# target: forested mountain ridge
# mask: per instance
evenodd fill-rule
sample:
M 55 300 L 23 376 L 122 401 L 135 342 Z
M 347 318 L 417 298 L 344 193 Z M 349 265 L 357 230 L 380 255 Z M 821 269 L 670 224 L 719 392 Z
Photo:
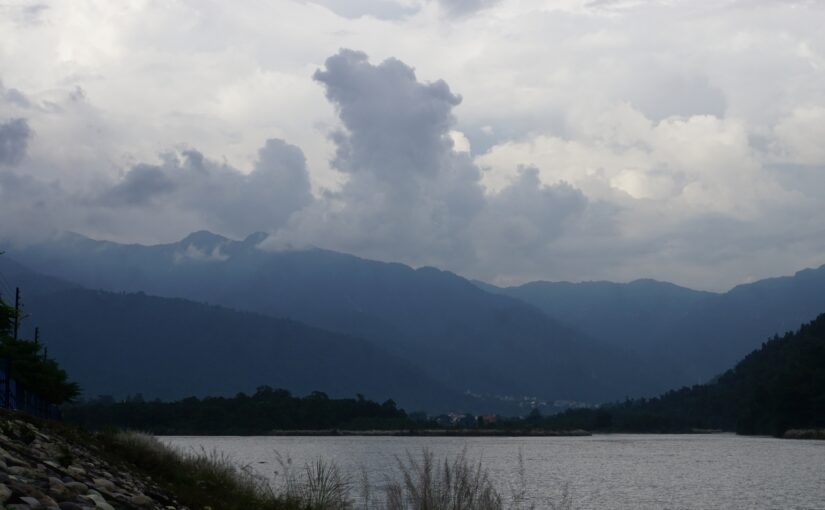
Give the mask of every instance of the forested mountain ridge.
M 0 269 L 6 281 L 23 289 L 25 319 L 22 330 L 27 335 L 36 325 L 40 330 L 42 343 L 80 385 L 86 397 L 104 394 L 121 397 L 142 392 L 146 397 L 167 399 L 212 395 L 233 395 L 238 392 L 249 392 L 262 385 L 287 387 L 296 392 L 324 391 L 335 397 L 351 397 L 359 393 L 381 400 L 394 398 L 411 409 L 442 409 L 469 408 L 478 403 L 428 378 L 420 369 L 364 340 L 311 327 L 292 320 L 280 319 L 177 299 L 154 297 L 139 293 L 124 294 L 90 290 L 30 271 L 4 256 L 0 260 Z
M 551 317 L 594 338 L 649 354 L 664 363 L 675 363 L 686 376 L 678 384 L 695 384 L 703 382 L 720 373 L 759 345 L 759 339 L 798 328 L 802 324 L 815 318 L 825 307 L 825 265 L 816 269 L 807 269 L 787 277 L 772 278 L 738 286 L 725 293 L 702 292 L 655 280 L 639 280 L 628 283 L 598 282 L 533 282 L 516 287 L 500 288 L 478 282 L 485 289 L 517 298 L 534 305 Z
M 550 426 L 579 427 L 595 430 L 654 432 L 700 429 L 722 429 L 744 434 L 762 434 L 781 435 L 789 429 L 810 429 L 825 428 L 825 313 L 813 321 L 800 327 L 797 331 L 774 337 L 746 356 L 737 364 L 710 383 L 668 392 L 655 399 L 639 399 L 594 410 L 569 412 L 546 420 Z
M 558 399 L 603 401 L 630 395 L 652 395 L 669 387 L 674 367 L 651 363 L 631 350 L 595 341 L 549 318 L 538 309 L 519 300 L 482 291 L 461 276 L 431 268 L 413 269 L 402 264 L 372 261 L 345 254 L 318 249 L 266 251 L 258 246 L 265 236 L 259 233 L 237 242 L 206 232 L 197 232 L 176 243 L 155 246 L 123 245 L 70 234 L 44 244 L 10 249 L 10 253 L 40 271 L 81 283 L 87 287 L 116 291 L 142 291 L 153 295 L 185 298 L 280 317 L 287 317 L 329 330 L 363 338 L 421 368 L 430 377 L 459 392 L 509 396 L 529 395 L 548 400 Z

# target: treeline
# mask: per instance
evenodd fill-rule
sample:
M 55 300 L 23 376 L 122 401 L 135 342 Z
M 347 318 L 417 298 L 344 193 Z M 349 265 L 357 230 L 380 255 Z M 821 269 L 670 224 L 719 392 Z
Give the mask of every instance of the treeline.
M 59 404 L 69 401 L 79 395 L 80 389 L 77 384 L 69 381 L 67 374 L 54 359 L 49 358 L 43 345 L 37 339 L 29 340 L 18 338 L 19 323 L 22 318 L 18 309 L 10 306 L 0 297 L 0 368 L 9 370 L 11 378 L 15 379 L 20 389 L 24 388 L 53 404 Z M 5 395 L 0 395 L 2 401 Z
M 572 410 L 562 414 L 533 420 L 536 426 L 556 429 L 573 428 L 607 432 L 686 432 L 701 429 L 719 429 L 749 435 L 781 435 L 789 429 L 808 429 L 825 427 L 825 314 L 821 314 L 817 319 L 782 337 L 775 336 L 711 383 L 672 391 L 654 399 L 639 399 L 588 410 Z
M 380 404 L 359 396 L 354 399 L 333 399 L 321 392 L 314 392 L 304 397 L 293 396 L 289 391 L 261 385 L 253 395 L 239 394 L 232 398 L 212 397 L 200 399 L 193 397 L 171 402 L 145 401 L 140 397 L 132 397 L 116 403 L 112 398 L 101 398 L 64 407 L 64 419 L 91 430 L 99 430 L 112 427 L 139 430 L 161 435 L 261 435 L 280 430 L 340 430 L 402 429 L 412 424 L 405 412 L 397 407 L 394 401 L 388 400 Z
M 397 430 L 431 428 L 471 428 L 505 430 L 521 430 L 662 433 L 722 430 L 741 434 L 780 435 L 790 429 L 825 428 L 825 318 L 824 314 L 795 332 L 771 339 L 711 383 L 668 392 L 657 398 L 628 400 L 591 409 L 578 409 L 544 417 L 536 410 L 524 418 L 497 419 L 487 423 L 484 418 L 467 415 L 450 424 L 420 416 L 409 416 L 390 400 L 380 404 L 364 399 L 331 399 L 323 393 L 315 392 L 303 398 L 292 396 L 288 391 L 262 387 L 252 396 L 241 394 L 233 398 L 190 398 L 174 402 L 146 402 L 136 397 L 122 402 L 104 399 L 64 408 L 65 419 L 92 429 L 115 427 L 138 429 L 161 434 L 264 434 L 278 430 Z

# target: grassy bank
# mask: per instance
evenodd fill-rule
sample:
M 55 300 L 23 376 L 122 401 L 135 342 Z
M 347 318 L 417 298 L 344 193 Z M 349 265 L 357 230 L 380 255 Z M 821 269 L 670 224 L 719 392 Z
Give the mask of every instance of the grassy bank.
M 97 435 L 96 439 L 101 442 L 107 452 L 127 462 L 162 485 L 165 489 L 174 494 L 180 502 L 193 509 L 258 510 L 276 510 L 313 508 L 296 499 L 291 499 L 284 495 L 275 494 L 265 479 L 255 476 L 250 470 L 236 465 L 228 459 L 214 453 L 186 454 L 170 449 L 151 436 L 134 432 L 109 431 Z
M 287 462 L 281 462 L 281 486 L 276 493 L 268 482 L 247 466 L 239 466 L 226 457 L 209 452 L 183 453 L 166 446 L 152 436 L 131 432 L 111 432 L 99 436 L 110 451 L 127 460 L 165 485 L 178 499 L 193 508 L 240 510 L 298 509 L 307 510 L 523 510 L 536 508 L 528 501 L 526 477 L 523 460 L 519 452 L 519 467 L 514 478 L 518 481 L 506 496 L 500 493 L 481 462 L 470 460 L 464 452 L 451 459 L 441 458 L 426 449 L 418 455 L 409 452 L 402 458 L 397 458 L 397 469 L 378 487 L 370 486 L 365 472 L 344 474 L 335 466 L 320 459 L 297 470 Z M 558 500 L 545 506 L 549 510 L 570 510 L 573 501 L 566 490 L 562 490 Z
M 443 459 L 428 451 L 399 458 L 395 469 L 378 488 L 369 484 L 364 473 L 343 473 L 335 466 L 320 460 L 297 469 L 286 463 L 282 464 L 278 490 L 251 469 L 215 452 L 181 452 L 165 445 L 149 434 L 111 430 L 100 433 L 90 433 L 76 427 L 34 419 L 21 414 L 2 411 L 4 423 L 13 423 L 0 429 L 5 451 L 16 452 L 0 463 L 0 486 L 14 472 L 28 472 L 29 481 L 16 479 L 8 500 L 0 500 L 0 507 L 37 492 L 47 508 L 64 495 L 80 502 L 104 501 L 101 508 L 221 510 L 339 510 L 350 509 L 379 510 L 494 510 L 529 508 L 523 465 L 516 477 L 521 481 L 506 497 L 500 494 L 481 463 L 472 461 L 463 454 L 451 459 Z M 570 500 L 565 495 L 555 508 L 570 508 Z M 62 484 L 79 492 L 67 495 Z M 126 487 L 133 492 L 129 498 L 123 496 Z M 25 465 L 24 469 L 12 466 Z
M 109 451 L 128 461 L 162 483 L 182 502 L 193 508 L 206 508 L 232 510 L 268 510 L 273 509 L 334 510 L 356 509 L 373 510 L 496 510 L 533 508 L 526 500 L 526 485 L 521 472 L 521 484 L 507 497 L 501 496 L 481 463 L 472 461 L 463 453 L 452 459 L 439 459 L 433 452 L 424 450 L 421 455 L 408 454 L 398 460 L 398 469 L 377 489 L 369 485 L 364 474 L 344 474 L 335 466 L 320 459 L 295 471 L 285 462 L 281 464 L 283 484 L 278 493 L 274 491 L 268 481 L 257 475 L 248 467 L 238 466 L 227 458 L 214 453 L 183 453 L 170 448 L 151 436 L 132 432 L 111 432 L 99 436 Z M 552 509 L 568 509 L 572 505 L 566 493 Z

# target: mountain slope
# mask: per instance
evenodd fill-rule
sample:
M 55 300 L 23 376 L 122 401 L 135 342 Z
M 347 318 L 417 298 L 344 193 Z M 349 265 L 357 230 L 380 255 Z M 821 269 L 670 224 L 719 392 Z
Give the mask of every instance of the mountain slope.
M 430 376 L 460 392 L 507 395 L 534 395 L 541 398 L 599 401 L 633 395 L 652 394 L 667 388 L 671 369 L 648 363 L 629 350 L 596 342 L 555 322 L 535 308 L 515 299 L 486 293 L 461 277 L 431 268 L 412 269 L 405 265 L 376 262 L 321 249 L 266 251 L 258 247 L 264 236 L 256 234 L 242 241 L 233 241 L 205 232 L 198 232 L 176 243 L 155 246 L 123 245 L 68 235 L 49 243 L 11 251 L 36 269 L 79 282 L 85 286 L 116 291 L 143 291 L 156 295 L 191 299 L 279 317 L 288 317 L 320 327 L 367 339 L 423 368 Z
M 758 350 L 745 357 L 735 368 L 721 376 L 715 385 L 717 395 L 726 393 L 730 396 L 727 403 L 736 407 L 736 432 L 751 434 L 766 433 L 779 434 L 790 428 L 802 428 L 825 427 L 825 313 L 811 323 L 804 325 L 797 331 L 768 341 Z
M 758 346 L 759 339 L 796 328 L 801 324 L 814 318 L 825 308 L 825 266 L 798 272 L 794 276 L 769 279 L 737 287 L 724 294 L 695 291 L 664 282 L 640 280 L 625 284 L 606 282 L 566 283 L 538 282 L 502 289 L 487 285 L 486 289 L 520 299 L 536 306 L 556 320 L 600 340 L 635 349 L 663 362 L 675 363 L 687 377 L 677 382 L 681 384 L 694 384 L 704 382 L 721 372 Z
M 30 337 L 33 326 L 37 326 L 49 351 L 81 386 L 87 396 L 106 394 L 122 397 L 128 394 L 141 393 L 146 397 L 167 399 L 209 395 L 233 395 L 239 391 L 249 392 L 261 385 L 287 388 L 299 394 L 320 390 L 334 396 L 351 397 L 358 393 L 381 400 L 392 398 L 411 409 L 441 410 L 467 408 L 479 404 L 435 382 L 409 363 L 378 348 L 367 341 L 321 330 L 292 321 L 201 304 L 183 300 L 89 290 L 32 272 L 4 257 L 0 257 L 0 271 L 11 284 L 23 287 L 26 319 L 22 332 Z
M 572 412 L 548 419 L 555 426 L 575 426 L 618 431 L 648 431 L 687 430 L 694 428 L 733 430 L 741 434 L 766 434 L 781 435 L 790 428 L 809 429 L 825 428 L 825 313 L 812 322 L 804 325 L 795 332 L 769 340 L 711 383 L 669 392 L 658 398 L 626 402 L 622 404 L 607 406 L 597 411 L 589 410 Z
M 551 316 L 570 324 L 595 337 L 608 339 L 612 342 L 633 347 L 645 351 L 656 348 L 659 339 L 671 329 L 673 324 L 682 321 L 696 305 L 713 296 L 713 293 L 696 291 L 668 283 L 651 280 L 638 280 L 625 284 L 606 282 L 532 282 L 516 287 L 497 289 L 490 286 L 491 290 L 520 299 L 536 306 Z M 644 328 L 644 335 L 637 334 Z

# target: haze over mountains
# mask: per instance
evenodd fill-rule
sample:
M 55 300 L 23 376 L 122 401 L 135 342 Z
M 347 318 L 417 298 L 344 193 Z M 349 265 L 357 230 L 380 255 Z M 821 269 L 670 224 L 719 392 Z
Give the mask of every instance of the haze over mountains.
M 574 329 L 606 342 L 649 354 L 655 358 L 676 363 L 687 379 L 673 382 L 680 384 L 702 383 L 726 370 L 756 347 L 768 336 L 794 330 L 802 324 L 812 320 L 825 310 L 825 265 L 815 269 L 805 269 L 789 277 L 772 278 L 738 286 L 725 293 L 696 291 L 665 282 L 638 280 L 625 284 L 606 282 L 534 282 L 504 289 L 482 284 L 483 288 L 521 299 L 536 306 L 552 317 Z
M 725 370 L 770 335 L 795 328 L 825 309 L 825 269 L 803 271 L 791 278 L 768 280 L 720 294 L 693 291 L 662 282 L 639 281 L 628 284 L 597 282 L 579 284 L 538 282 L 506 290 L 471 282 L 449 272 L 372 261 L 321 249 L 269 251 L 258 248 L 266 234 L 255 234 L 239 242 L 206 232 L 197 232 L 176 243 L 155 246 L 125 245 L 68 234 L 37 245 L 10 249 L 7 255 L 36 271 L 59 279 L 28 273 L 28 310 L 50 332 L 67 368 L 89 366 L 88 352 L 95 353 L 100 364 L 117 359 L 110 372 L 100 372 L 85 382 L 90 393 L 140 393 L 167 398 L 251 390 L 260 384 L 285 387 L 296 392 L 318 389 L 347 397 L 359 391 L 371 398 L 395 398 L 407 408 L 492 408 L 495 398 L 470 398 L 465 394 L 600 402 L 632 396 L 648 396 L 687 383 L 702 382 Z M 140 373 L 151 366 L 157 381 L 151 384 Z M 112 292 L 144 292 L 158 297 L 116 294 Z
M 250 391 L 263 384 L 286 387 L 300 394 L 322 389 L 334 396 L 353 396 L 358 392 L 384 399 L 395 398 L 414 408 L 460 408 L 467 405 L 469 399 L 425 376 L 421 370 L 363 340 L 310 327 L 297 322 L 176 299 L 154 297 L 139 293 L 124 294 L 85 289 L 58 279 L 33 272 L 5 257 L 0 257 L 0 271 L 6 280 L 23 288 L 26 316 L 23 331 L 30 334 L 34 326 L 39 327 L 51 356 L 57 359 L 82 386 L 87 396 L 110 395 L 120 397 L 139 393 L 152 398 L 174 399 L 197 395 L 233 395 L 239 391 Z
M 669 391 L 655 398 L 630 400 L 609 404 L 596 409 L 578 409 L 544 418 L 540 426 L 550 429 L 581 429 L 600 432 L 643 433 L 679 433 L 714 430 L 734 431 L 738 434 L 801 438 L 825 438 L 825 433 L 820 430 L 825 422 L 825 312 L 794 331 L 766 339 L 757 348 L 710 382 Z

